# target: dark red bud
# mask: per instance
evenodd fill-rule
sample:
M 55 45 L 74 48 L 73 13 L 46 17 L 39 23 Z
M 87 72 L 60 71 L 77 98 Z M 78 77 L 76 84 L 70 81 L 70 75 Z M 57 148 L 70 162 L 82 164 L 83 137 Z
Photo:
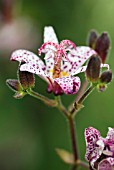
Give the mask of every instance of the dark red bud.
M 98 36 L 97 32 L 93 30 L 89 33 L 88 40 L 88 41 L 87 45 L 93 49 L 95 49 L 96 43 Z
M 96 55 L 95 55 L 91 56 L 91 57 L 89 61 L 87 66 L 86 73 L 87 80 L 91 81 L 92 83 L 96 83 L 98 81 L 100 73 L 100 69 L 101 61 L 100 57 Z
M 100 78 L 100 82 L 103 83 L 107 84 L 111 82 L 112 78 L 112 72 L 108 70 L 109 71 L 105 71 L 101 74 Z
M 95 50 L 99 55 L 101 58 L 103 65 L 105 63 L 108 52 L 110 45 L 110 40 L 107 33 L 105 32 L 103 33 L 102 33 L 100 37 L 97 39 L 96 44 Z
M 26 71 L 20 71 L 19 69 L 18 74 L 19 81 L 24 90 L 26 90 L 30 88 L 33 88 L 34 86 L 35 79 L 34 78 L 34 74 L 30 73 Z

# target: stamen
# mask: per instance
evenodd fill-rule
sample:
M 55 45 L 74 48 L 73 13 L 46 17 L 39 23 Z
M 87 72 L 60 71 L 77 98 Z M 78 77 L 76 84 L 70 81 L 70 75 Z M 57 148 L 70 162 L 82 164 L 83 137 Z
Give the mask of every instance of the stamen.
M 38 50 L 38 54 L 41 55 L 41 53 L 46 53 L 47 52 L 46 49 L 47 46 L 51 46 L 55 48 L 57 50 L 59 48 L 59 44 L 58 44 L 51 42 L 47 42 L 43 44 Z M 54 51 L 55 50 L 50 47 L 48 47 L 49 49 Z

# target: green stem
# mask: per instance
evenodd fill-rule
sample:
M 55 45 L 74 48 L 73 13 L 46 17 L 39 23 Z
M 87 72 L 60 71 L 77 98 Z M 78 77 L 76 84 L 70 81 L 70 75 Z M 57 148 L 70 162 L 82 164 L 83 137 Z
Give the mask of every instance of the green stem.
M 80 107 L 81 109 L 83 105 L 82 104 L 83 102 L 92 91 L 95 87 L 96 86 L 91 85 L 90 86 L 80 98 L 79 100 L 74 102 L 73 107 L 70 112 L 72 114 L 76 113 L 75 114 L 80 110 Z
M 70 113 L 69 113 L 65 107 L 62 103 L 61 98 L 62 97 L 59 96 L 55 97 L 55 98 L 57 102 L 57 107 L 60 111 L 64 113 L 64 115 L 68 118 Z
M 52 107 L 56 107 L 57 105 L 57 104 L 56 100 L 53 100 L 46 97 L 30 89 L 28 91 L 27 89 L 27 94 L 29 94 L 29 95 L 38 99 L 42 101 L 47 105 Z
M 74 161 L 75 163 L 78 159 L 78 152 L 76 138 L 75 125 L 74 120 L 72 116 L 66 109 L 62 103 L 61 100 L 60 96 L 57 96 L 56 98 L 58 105 L 57 106 L 60 111 L 63 112 L 67 119 L 69 124 L 71 138 L 72 148 L 74 157 Z
M 96 86 L 91 85 L 85 92 L 80 99 L 79 98 L 78 104 L 82 104 L 83 102 L 92 91 L 95 87 Z
M 72 147 L 74 157 L 74 161 L 75 163 L 78 159 L 78 154 L 77 143 L 76 138 L 75 125 L 74 120 L 72 116 L 69 116 L 68 122 L 69 120 L 69 125 L 71 137 Z

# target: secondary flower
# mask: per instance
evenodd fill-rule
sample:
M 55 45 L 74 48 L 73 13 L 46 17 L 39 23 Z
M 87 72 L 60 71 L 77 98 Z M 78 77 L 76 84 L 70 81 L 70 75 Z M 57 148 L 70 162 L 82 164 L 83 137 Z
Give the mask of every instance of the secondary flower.
M 44 62 L 36 55 L 33 53 L 29 51 L 25 50 L 18 50 L 12 53 L 11 60 L 15 60 L 25 64 L 21 64 L 20 69 L 20 71 L 27 71 L 36 74 L 46 81 L 48 84 L 48 92 L 54 92 L 55 95 L 59 95 L 63 93 L 68 94 L 74 94 L 78 92 L 80 85 L 80 78 L 76 76 L 75 78 L 74 74 L 75 75 L 86 70 L 86 66 L 82 66 L 86 61 L 89 57 L 96 53 L 95 51 L 88 47 L 80 46 L 82 47 L 76 47 L 74 43 L 72 41 L 68 40 L 64 40 L 59 43 L 55 33 L 52 27 L 50 26 L 44 28 L 44 43 L 39 50 L 39 55 L 41 55 L 41 53 L 45 53 Z
M 92 127 L 88 127 L 90 128 L 85 129 L 85 133 L 86 147 L 86 153 L 85 157 L 87 161 L 88 161 L 90 165 L 90 169 L 93 170 L 113 170 L 114 166 L 114 128 L 109 128 L 106 138 L 103 138 L 100 134 L 100 132 L 96 129 Z

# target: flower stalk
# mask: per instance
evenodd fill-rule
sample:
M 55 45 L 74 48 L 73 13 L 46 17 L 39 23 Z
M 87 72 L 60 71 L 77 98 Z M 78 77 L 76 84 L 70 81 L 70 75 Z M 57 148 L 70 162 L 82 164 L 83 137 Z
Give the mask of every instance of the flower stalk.
M 75 126 L 74 117 L 73 119 L 72 115 L 70 115 L 68 120 L 69 124 L 70 132 L 71 136 L 72 148 L 74 157 L 74 161 L 75 163 L 78 159 L 78 151 L 77 144 L 76 135 Z
M 79 100 L 74 102 L 73 107 L 70 111 L 71 114 L 74 115 L 84 106 L 82 104 L 83 102 L 87 97 L 93 90 L 95 87 L 93 84 L 91 85 L 90 86 L 80 98 Z
M 47 105 L 52 107 L 56 107 L 57 105 L 57 104 L 56 100 L 50 99 L 34 91 L 30 89 L 28 89 L 27 91 L 27 95 L 28 93 L 29 95 L 38 99 L 42 101 Z
M 61 97 L 60 96 L 56 96 L 55 98 L 57 102 L 57 107 L 63 114 L 64 112 L 65 117 L 68 118 L 70 114 L 67 110 L 63 104 L 61 100 Z

